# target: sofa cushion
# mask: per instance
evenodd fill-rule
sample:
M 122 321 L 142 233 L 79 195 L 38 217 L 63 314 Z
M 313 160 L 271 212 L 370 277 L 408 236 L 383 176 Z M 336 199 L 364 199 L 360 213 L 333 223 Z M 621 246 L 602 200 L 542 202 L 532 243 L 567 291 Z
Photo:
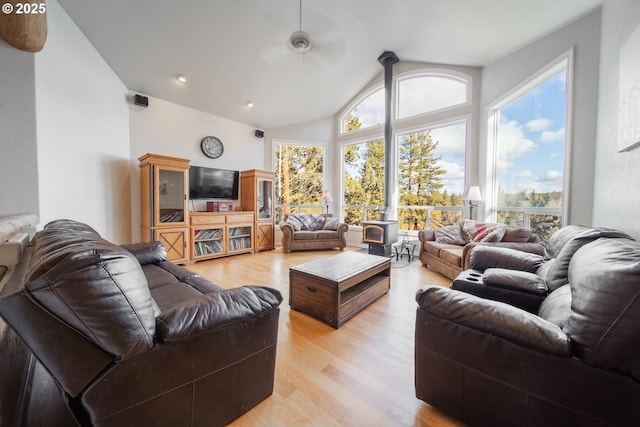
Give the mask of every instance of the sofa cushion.
M 337 231 L 329 230 L 320 230 L 315 232 L 318 240 L 338 239 L 338 235 Z
M 437 257 L 439 256 L 441 248 L 446 246 L 446 244 L 438 243 L 434 241 L 425 241 L 423 245 L 424 251 L 429 253 Z
M 537 273 L 544 278 L 550 290 L 554 290 L 563 285 L 569 283 L 568 273 L 570 261 L 578 249 L 592 241 L 603 237 L 630 238 L 627 234 L 619 231 L 605 228 L 597 228 L 578 226 L 566 226 L 558 231 L 549 239 L 551 246 L 547 245 L 546 251 L 547 255 L 552 254 L 556 255 L 550 266 L 545 266 Z M 560 238 L 556 238 L 556 234 L 560 234 Z M 562 247 L 558 248 L 559 243 L 562 243 Z M 565 232 L 565 228 L 570 230 Z
M 145 277 L 136 257 L 124 248 L 106 241 L 89 225 L 73 220 L 63 219 L 50 222 L 34 236 L 28 274 L 26 278 L 25 292 L 30 294 L 45 307 L 75 327 L 92 341 L 120 359 L 145 351 L 152 345 L 155 332 L 155 317 L 160 311 L 151 297 Z
M 521 243 L 527 242 L 531 239 L 532 233 L 529 229 L 521 227 L 506 227 L 505 233 L 501 241 L 508 242 L 523 242 Z
M 451 264 L 456 266 L 461 267 L 462 263 L 462 256 L 463 248 L 457 246 L 454 247 L 449 247 L 441 248 L 439 255 L 441 259 Z
M 51 263 L 52 258 L 42 254 L 33 258 L 31 270 L 42 272 L 25 284 L 25 291 L 47 309 L 76 329 L 97 345 L 115 356 L 117 360 L 128 358 L 144 352 L 153 347 L 155 332 L 155 309 L 144 274 L 135 256 L 125 249 L 99 238 L 82 239 L 70 232 L 69 241 L 73 243 L 55 251 L 56 263 Z M 39 239 L 47 240 L 52 234 L 63 244 L 66 240 L 59 230 L 46 228 L 35 237 L 34 247 L 42 248 Z M 47 263 L 47 268 L 43 270 L 37 263 Z
M 564 328 L 571 314 L 571 289 L 569 284 L 567 284 L 550 293 L 543 301 L 539 308 L 538 315 L 542 318 L 555 324 L 561 328 Z
M 602 238 L 585 245 L 576 252 L 570 264 L 569 275 L 572 296 L 571 313 L 564 330 L 571 338 L 575 354 L 587 363 L 606 369 L 615 369 L 628 373 L 640 381 L 640 346 L 637 341 L 640 334 L 640 244 L 630 239 Z
M 460 225 L 448 226 L 450 227 L 439 228 L 434 230 L 435 237 L 435 241 L 438 243 L 458 245 L 464 245 L 467 243 L 463 237 L 461 231 Z
M 299 240 L 316 240 L 318 232 L 314 231 L 296 231 L 294 234 L 294 240 L 298 241 Z

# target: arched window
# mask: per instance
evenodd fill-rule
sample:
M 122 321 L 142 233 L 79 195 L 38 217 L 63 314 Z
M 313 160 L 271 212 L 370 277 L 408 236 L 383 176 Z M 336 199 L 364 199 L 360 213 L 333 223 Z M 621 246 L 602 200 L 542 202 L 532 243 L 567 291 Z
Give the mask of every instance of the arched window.
M 421 75 L 414 75 L 397 79 L 397 111 L 396 118 L 401 119 L 421 114 L 430 113 L 435 111 L 466 104 L 470 101 L 470 85 L 467 78 L 433 73 Z
M 362 129 L 383 124 L 385 119 L 384 102 L 384 88 L 379 88 L 358 102 L 341 120 L 340 133 L 347 133 L 357 129 Z

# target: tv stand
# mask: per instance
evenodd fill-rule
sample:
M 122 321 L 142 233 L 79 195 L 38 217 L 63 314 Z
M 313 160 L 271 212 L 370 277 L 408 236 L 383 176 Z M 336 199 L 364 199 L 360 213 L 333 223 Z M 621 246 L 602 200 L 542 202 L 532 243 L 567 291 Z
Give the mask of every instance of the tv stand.
M 189 218 L 190 222 L 191 252 L 191 261 L 198 261 L 239 254 L 254 252 L 253 238 L 254 234 L 254 213 L 246 211 L 236 212 L 190 212 Z

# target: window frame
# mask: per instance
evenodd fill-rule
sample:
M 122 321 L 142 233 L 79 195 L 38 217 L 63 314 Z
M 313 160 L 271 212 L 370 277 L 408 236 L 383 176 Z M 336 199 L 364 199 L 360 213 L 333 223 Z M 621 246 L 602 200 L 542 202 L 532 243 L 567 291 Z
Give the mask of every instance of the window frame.
M 541 85 L 545 83 L 564 69 L 566 78 L 565 85 L 565 132 L 562 198 L 561 227 L 570 223 L 569 213 L 570 213 L 571 164 L 573 117 L 573 92 L 574 80 L 573 76 L 574 62 L 574 49 L 571 48 L 543 67 L 492 103 L 486 109 L 486 120 L 487 126 L 486 163 L 484 220 L 497 222 L 497 212 L 501 207 L 497 205 L 497 140 L 501 109 L 534 90 Z

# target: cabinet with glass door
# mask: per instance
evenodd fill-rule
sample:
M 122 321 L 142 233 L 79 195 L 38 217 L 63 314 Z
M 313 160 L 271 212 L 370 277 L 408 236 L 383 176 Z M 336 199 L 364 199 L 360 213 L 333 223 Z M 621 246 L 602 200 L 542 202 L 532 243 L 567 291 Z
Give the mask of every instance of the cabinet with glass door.
M 255 230 L 254 243 L 256 251 L 264 250 L 275 249 L 275 224 L 273 200 L 274 198 L 274 188 L 275 174 L 272 172 L 254 169 L 241 172 L 240 176 L 241 182 L 241 204 L 244 211 L 253 211 L 255 214 L 255 222 L 254 226 Z

